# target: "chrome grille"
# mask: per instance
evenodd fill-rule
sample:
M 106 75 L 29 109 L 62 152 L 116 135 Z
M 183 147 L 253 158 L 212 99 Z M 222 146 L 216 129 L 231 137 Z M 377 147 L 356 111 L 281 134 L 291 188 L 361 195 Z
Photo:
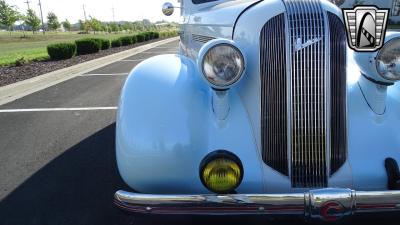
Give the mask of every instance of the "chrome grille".
M 202 43 L 206 43 L 216 38 L 208 36 L 207 36 L 195 34 L 192 34 L 192 39 L 195 41 Z
M 260 35 L 260 65 L 261 87 L 261 114 L 262 154 L 264 162 L 269 166 L 285 175 L 290 176 L 293 188 L 307 188 L 326 187 L 328 183 L 328 177 L 338 171 L 347 159 L 346 88 L 346 37 L 343 23 L 337 16 L 323 10 L 318 0 L 283 0 L 286 6 L 286 14 L 279 15 L 273 18 L 264 25 Z
M 331 56 L 330 60 L 331 84 L 331 143 L 330 166 L 331 167 L 330 174 L 332 175 L 339 170 L 341 166 L 345 163 L 347 156 L 347 129 L 346 116 L 347 110 L 346 106 L 347 102 L 346 91 L 346 82 L 347 78 L 346 73 L 346 48 L 347 48 L 345 27 L 341 20 L 335 15 L 331 13 L 328 13 L 330 32 L 330 36 Z
M 286 57 L 284 53 L 286 52 L 285 29 L 285 16 L 282 14 L 273 18 L 265 24 L 261 32 L 260 39 L 261 55 L 260 53 L 262 91 L 261 95 L 262 109 L 261 123 L 262 129 L 262 143 L 263 149 L 262 154 L 264 162 L 271 167 L 283 174 L 288 176 L 287 127 L 287 84 Z
M 287 12 L 289 31 L 289 41 L 291 49 L 291 55 L 292 67 L 290 75 L 291 85 L 291 159 L 291 172 L 292 186 L 296 188 L 311 187 L 327 187 L 327 162 L 326 158 L 327 142 L 327 94 L 327 68 L 325 51 L 329 51 L 326 45 L 325 14 L 318 0 L 300 1 L 302 0 L 285 0 Z M 315 39 L 315 43 L 305 47 L 303 44 Z

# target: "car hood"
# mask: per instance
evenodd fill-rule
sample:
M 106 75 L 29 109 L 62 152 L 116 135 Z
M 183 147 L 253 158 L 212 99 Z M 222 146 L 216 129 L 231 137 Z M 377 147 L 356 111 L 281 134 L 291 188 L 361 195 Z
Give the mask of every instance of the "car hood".
M 238 0 L 236 1 L 231 1 L 224 3 L 216 5 L 203 8 L 190 16 L 188 26 L 192 25 L 193 30 L 192 31 L 193 33 L 215 37 L 228 38 L 232 38 L 232 32 L 236 22 L 239 16 L 250 7 L 255 4 L 262 1 L 260 0 Z

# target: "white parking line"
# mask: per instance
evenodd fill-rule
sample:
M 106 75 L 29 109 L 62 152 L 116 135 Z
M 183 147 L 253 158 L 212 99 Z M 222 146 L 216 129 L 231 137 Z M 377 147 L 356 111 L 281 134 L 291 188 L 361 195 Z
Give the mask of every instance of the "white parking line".
M 25 112 L 43 112 L 62 111 L 87 111 L 106 110 L 117 110 L 117 107 L 87 107 L 83 108 L 42 108 L 24 109 L 6 109 L 0 110 L 0 113 L 6 113 Z
M 124 60 L 120 60 L 120 62 L 134 62 L 146 60 L 147 59 L 122 59 Z
M 147 54 L 178 54 L 178 52 L 176 51 L 169 51 L 159 52 L 149 51 L 145 51 L 147 52 L 143 52 L 139 54 L 144 54 L 142 53 Z
M 158 47 L 153 47 L 157 49 L 157 48 L 162 49 L 167 49 L 176 48 L 176 46 L 170 46 L 172 47 L 168 46 L 156 46 Z
M 83 74 L 79 76 L 125 76 L 130 74 L 128 73 L 114 73 L 112 74 Z
M 69 67 L 65 68 L 42 75 L 22 81 L 12 84 L 6 86 L 0 87 L 0 105 L 8 103 L 44 89 L 73 78 L 85 73 L 90 73 L 90 71 L 107 66 L 122 59 L 125 59 L 132 56 L 159 46 L 167 44 L 174 45 L 170 43 L 177 42 L 179 39 L 179 37 L 175 37 L 155 42 L 140 46 L 124 51 L 100 58 L 89 61 Z

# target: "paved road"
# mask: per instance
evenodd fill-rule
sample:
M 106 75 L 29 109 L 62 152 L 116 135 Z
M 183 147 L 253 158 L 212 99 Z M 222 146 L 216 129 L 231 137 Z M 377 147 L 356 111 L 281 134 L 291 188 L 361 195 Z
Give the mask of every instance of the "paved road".
M 113 193 L 119 189 L 130 190 L 121 179 L 117 171 L 114 154 L 115 118 L 116 108 L 121 88 L 130 70 L 144 59 L 160 54 L 177 52 L 177 41 L 147 51 L 51 87 L 0 107 L 0 225 L 107 225 L 116 224 L 121 215 L 112 205 Z M 175 217 L 146 217 L 133 220 L 134 224 L 205 224 L 210 219 L 215 224 L 257 224 L 269 222 L 264 218 L 221 218 L 187 217 L 179 219 Z M 278 224 L 294 224 L 290 220 Z M 378 217 L 377 224 L 382 224 Z

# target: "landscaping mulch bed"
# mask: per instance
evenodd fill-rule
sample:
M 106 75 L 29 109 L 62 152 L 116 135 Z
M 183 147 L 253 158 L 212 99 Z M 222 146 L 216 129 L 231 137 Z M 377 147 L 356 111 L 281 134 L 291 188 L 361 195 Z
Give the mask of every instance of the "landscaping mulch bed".
M 46 61 L 31 62 L 20 66 L 10 66 L 0 67 L 0 87 L 44 74 L 57 70 L 71 66 L 88 61 L 123 51 L 143 45 L 162 40 L 164 39 L 162 38 L 140 43 L 132 45 L 115 48 L 111 48 L 107 50 L 103 50 L 99 52 L 94 54 L 82 55 L 76 56 L 70 59 L 57 61 L 46 60 Z

